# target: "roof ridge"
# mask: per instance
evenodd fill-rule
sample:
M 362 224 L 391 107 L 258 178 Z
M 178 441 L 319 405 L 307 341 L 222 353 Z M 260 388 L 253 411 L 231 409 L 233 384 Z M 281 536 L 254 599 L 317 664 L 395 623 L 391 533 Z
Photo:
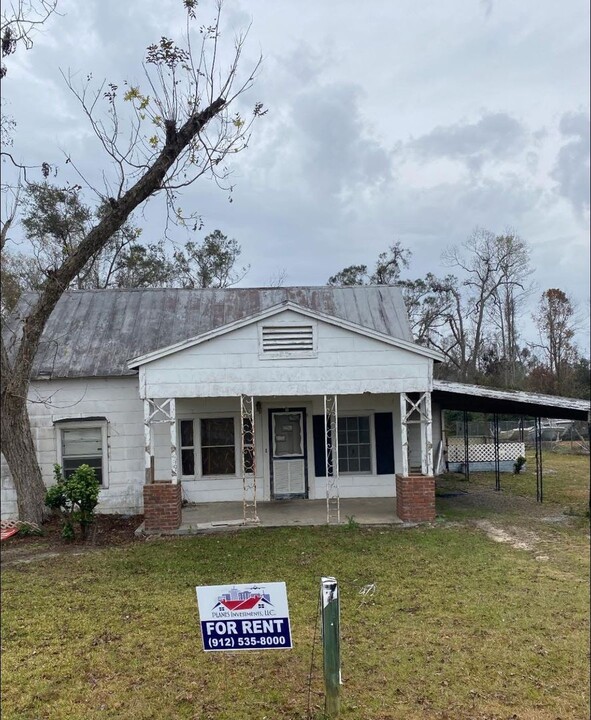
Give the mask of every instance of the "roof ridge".
M 104 288 L 75 288 L 67 289 L 64 294 L 101 293 L 118 293 L 151 292 L 181 291 L 190 292 L 225 292 L 265 290 L 283 291 L 294 290 L 307 290 L 305 289 L 340 291 L 344 290 L 349 291 L 363 289 L 367 289 L 384 290 L 389 288 L 396 289 L 400 289 L 400 285 L 348 285 L 344 286 L 322 285 L 292 285 L 279 287 L 271 286 L 249 286 L 217 288 L 213 287 L 201 288 L 169 287 L 151 287 L 129 288 L 114 287 Z

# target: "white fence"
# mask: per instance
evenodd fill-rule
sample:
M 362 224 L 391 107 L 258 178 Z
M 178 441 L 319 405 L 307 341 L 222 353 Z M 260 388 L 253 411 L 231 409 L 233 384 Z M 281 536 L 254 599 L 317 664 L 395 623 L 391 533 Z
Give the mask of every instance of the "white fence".
M 495 462 L 495 445 L 491 443 L 487 444 L 469 444 L 468 449 L 468 462 Z M 525 443 L 519 442 L 499 443 L 499 461 L 514 461 L 520 456 L 525 456 Z M 464 443 L 460 444 L 449 444 L 447 451 L 447 458 L 448 462 L 465 462 Z

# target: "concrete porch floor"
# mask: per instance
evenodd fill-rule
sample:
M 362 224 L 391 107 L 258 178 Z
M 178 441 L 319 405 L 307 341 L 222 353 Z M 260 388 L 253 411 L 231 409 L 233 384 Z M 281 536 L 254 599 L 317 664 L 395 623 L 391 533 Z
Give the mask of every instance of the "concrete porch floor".
M 257 525 L 251 524 L 245 525 L 243 521 L 243 504 L 239 502 L 228 502 L 206 503 L 187 506 L 182 509 L 182 523 L 179 529 L 172 531 L 154 531 L 154 534 L 184 535 L 202 532 L 252 527 L 314 526 L 326 524 L 326 500 L 296 499 L 257 503 L 257 513 L 260 521 Z M 396 498 L 358 498 L 356 499 L 341 499 L 340 504 L 341 524 L 346 524 L 350 518 L 360 525 L 384 525 L 403 524 L 396 514 Z M 144 532 L 142 524 L 137 532 Z

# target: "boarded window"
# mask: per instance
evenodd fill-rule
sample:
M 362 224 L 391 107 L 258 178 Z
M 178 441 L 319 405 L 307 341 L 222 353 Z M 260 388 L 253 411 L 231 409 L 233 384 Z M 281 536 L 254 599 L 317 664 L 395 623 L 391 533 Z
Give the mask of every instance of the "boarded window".
M 285 325 L 283 326 L 263 326 L 262 331 L 262 349 L 263 353 L 300 353 L 302 352 L 309 353 L 314 351 L 314 329 L 312 325 Z
M 202 476 L 223 475 L 234 475 L 236 471 L 234 418 L 201 419 L 201 442 Z
M 62 468 L 65 477 L 69 476 L 81 465 L 86 464 L 93 468 L 98 481 L 102 486 L 103 480 L 103 439 L 101 427 L 87 427 L 83 428 L 61 429 Z

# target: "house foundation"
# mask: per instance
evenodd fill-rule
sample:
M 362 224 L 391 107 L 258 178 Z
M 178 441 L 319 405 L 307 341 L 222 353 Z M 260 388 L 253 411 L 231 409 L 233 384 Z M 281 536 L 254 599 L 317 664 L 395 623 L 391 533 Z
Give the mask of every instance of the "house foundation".
M 410 476 L 396 475 L 396 496 L 397 516 L 404 522 L 429 522 L 435 520 L 436 515 L 435 504 L 435 480 L 433 476 L 420 475 Z
M 181 485 L 170 482 L 156 482 L 143 486 L 145 529 L 149 531 L 161 530 L 166 531 L 175 530 L 180 527 L 182 520 L 182 496 Z

